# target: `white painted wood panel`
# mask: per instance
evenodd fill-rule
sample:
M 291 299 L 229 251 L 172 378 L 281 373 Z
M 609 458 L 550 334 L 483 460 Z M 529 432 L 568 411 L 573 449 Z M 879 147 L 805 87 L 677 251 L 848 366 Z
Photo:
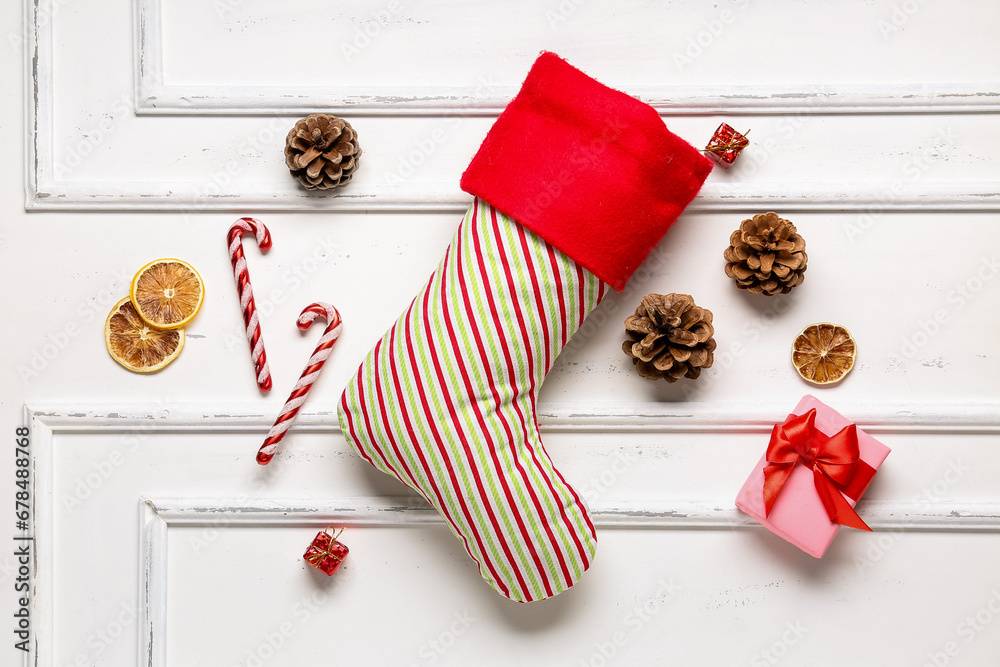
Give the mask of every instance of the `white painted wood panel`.
M 834 405 L 907 403 L 915 413 L 941 402 L 995 402 L 1000 359 L 991 349 L 997 333 L 992 306 L 1000 296 L 1000 275 L 990 276 L 994 252 L 986 241 L 997 234 L 994 213 L 882 213 L 867 218 L 860 214 L 797 214 L 793 218 L 807 240 L 810 261 L 804 284 L 786 299 L 767 301 L 734 290 L 723 272 L 722 253 L 742 214 L 685 214 L 633 279 L 625 295 L 610 294 L 562 356 L 542 389 L 542 402 L 585 405 L 696 401 L 742 404 L 759 400 L 763 381 L 766 403 L 792 407 L 811 387 L 799 379 L 790 363 L 790 341 L 808 323 L 833 320 L 851 328 L 859 344 L 858 364 L 846 381 L 819 394 Z M 103 387 L 109 400 L 159 399 L 169 403 L 258 401 L 276 414 L 316 343 L 318 332 L 300 333 L 293 323 L 303 307 L 316 300 L 329 301 L 343 313 L 346 329 L 312 394 L 318 405 L 332 405 L 368 350 L 398 317 L 436 266 L 459 221 L 458 214 L 260 216 L 272 231 L 275 246 L 263 255 L 248 240 L 246 249 L 276 387 L 262 398 L 255 386 L 224 239 L 235 216 L 163 214 L 152 223 L 134 214 L 85 214 L 64 225 L 30 215 L 31 227 L 12 231 L 11 242 L 58 248 L 69 279 L 38 298 L 53 299 L 57 308 L 31 307 L 32 335 L 24 337 L 10 372 L 28 396 L 65 403 L 81 396 L 81 387 Z M 189 257 L 207 282 L 205 307 L 188 329 L 189 338 L 182 356 L 166 371 L 150 377 L 125 373 L 105 358 L 100 331 L 107 309 L 127 292 L 127 283 L 138 266 L 159 256 Z M 719 363 L 692 385 L 638 382 L 620 348 L 620 325 L 645 293 L 686 292 L 715 313 Z M 33 281 L 45 284 L 47 268 L 27 259 L 11 258 Z M 945 320 L 935 336 L 923 332 L 941 309 Z M 106 231 L 107 241 L 94 243 L 95 225 Z M 947 259 L 941 259 L 941 235 L 947 236 Z M 175 236 L 153 230 L 162 225 L 179 231 Z
M 595 514 L 602 552 L 583 582 L 562 597 L 526 607 L 503 601 L 485 585 L 436 515 L 412 497 L 394 497 L 403 487 L 374 472 L 347 449 L 329 416 L 306 414 L 272 469 L 254 469 L 254 448 L 270 421 L 251 406 L 219 406 L 240 416 L 218 418 L 195 406 L 154 407 L 131 414 L 43 405 L 34 411 L 36 439 L 51 430 L 51 457 L 40 458 L 36 486 L 51 478 L 51 542 L 39 546 L 57 581 L 52 630 L 55 664 L 69 664 L 78 655 L 122 665 L 138 650 L 142 664 L 253 664 L 253 653 L 283 665 L 316 656 L 316 645 L 333 640 L 341 657 L 390 664 L 426 664 L 431 650 L 446 664 L 494 664 L 487 656 L 509 643 L 525 665 L 584 659 L 622 628 L 628 635 L 621 660 L 666 654 L 693 661 L 723 628 L 733 641 L 709 652 L 721 664 L 747 660 L 779 639 L 789 621 L 815 632 L 799 651 L 803 656 L 826 645 L 840 661 L 891 660 L 951 639 L 944 631 L 907 651 L 878 638 L 905 633 L 913 618 L 896 606 L 934 592 L 936 605 L 925 621 L 944 625 L 961 614 L 966 592 L 1000 584 L 985 563 L 1000 552 L 1000 502 L 993 482 L 1000 469 L 981 465 L 1000 428 L 993 416 L 956 406 L 907 422 L 895 418 L 866 426 L 893 447 L 899 462 L 881 473 L 861 510 L 877 534 L 843 533 L 819 562 L 769 534 L 732 508 L 732 492 L 755 461 L 767 426 L 745 423 L 747 412 L 702 407 L 701 428 L 674 417 L 648 417 L 642 431 L 602 416 L 586 431 L 566 411 L 541 417 L 548 447 L 568 478 L 577 480 Z M 297 558 L 287 557 L 327 523 L 346 524 L 352 553 L 333 580 L 317 574 Z M 895 592 L 879 601 L 888 612 L 877 629 L 854 608 L 876 588 Z M 958 543 L 975 563 L 936 583 L 926 584 Z M 470 620 L 466 639 L 438 652 L 431 646 L 456 617 Z M 866 647 L 830 647 L 822 628 L 838 625 L 859 633 Z M 79 558 L 60 557 L 67 545 L 84 540 L 99 524 L 104 538 Z M 93 639 L 115 623 L 139 628 L 105 644 Z M 393 639 L 376 643 L 358 625 L 378 620 Z M 967 653 L 986 656 L 1000 645 L 991 632 Z M 525 637 L 528 622 L 547 633 Z M 87 575 L 101 570 L 116 572 L 112 579 Z M 657 598 L 645 615 L 633 609 Z
M 0 361 L 10 380 L 0 390 L 3 428 L 34 419 L 37 558 L 32 599 L 35 645 L 25 664 L 34 666 L 295 665 L 322 660 L 362 665 L 924 664 L 955 643 L 954 665 L 993 666 L 1000 651 L 1000 577 L 1000 410 L 997 301 L 999 56 L 1000 7 L 986 0 L 940 3 L 888 0 L 615 2 L 501 0 L 477 3 L 360 0 L 348 5 L 307 0 L 27 0 L 0 5 L 0 33 L 21 62 L 0 58 L 5 90 L 25 89 L 0 101 L 0 141 L 26 147 L 0 155 L 0 277 L 6 327 Z M 599 559 L 578 586 L 550 601 L 527 606 L 510 604 L 488 589 L 435 515 L 350 452 L 331 414 L 340 388 L 436 265 L 468 201 L 456 183 L 483 136 L 541 48 L 553 49 L 599 79 L 654 103 L 674 132 L 701 146 L 721 120 L 750 129 L 754 143 L 730 172 L 719 170 L 622 295 L 610 295 L 559 359 L 542 392 L 540 421 L 547 446 L 567 478 L 584 493 L 600 526 Z M 876 533 L 843 532 L 818 562 L 756 526 L 733 509 L 734 496 L 765 445 L 768 428 L 808 390 L 857 420 L 894 450 L 859 508 Z M 160 374 L 143 378 L 120 370 L 102 350 L 101 322 L 139 265 L 158 256 L 182 256 L 203 272 L 209 293 L 180 359 Z M 685 291 L 715 312 L 719 361 L 695 386 L 641 382 L 620 352 L 621 320 L 647 291 Z M 804 283 L 790 298 L 763 301 L 735 291 L 720 269 L 727 236 L 746 215 L 772 208 L 788 213 L 807 239 L 811 264 Z M 281 163 L 282 137 L 298 115 L 317 109 L 343 110 L 360 132 L 366 158 L 354 183 L 331 197 L 299 191 Z M 327 299 L 344 313 L 345 333 L 274 464 L 260 470 L 252 456 L 316 340 L 292 328 L 301 307 Z M 276 241 L 268 254 L 246 247 L 275 379 L 273 395 L 262 398 L 255 387 L 222 238 L 238 212 L 262 217 Z M 845 323 L 860 341 L 859 365 L 842 385 L 816 392 L 799 380 L 788 362 L 790 340 L 804 325 L 821 319 Z M 313 534 L 331 521 L 348 523 L 349 560 L 332 580 L 312 571 L 299 557 Z M 379 22 L 382 9 L 391 15 L 366 47 L 348 60 L 340 44 Z M 0 555 L 0 586 L 10 596 L 16 564 Z M 1 479 L 12 479 L 12 464 L 0 458 Z M 841 630 L 856 634 L 854 644 L 834 641 Z
M 524 49 L 531 33 L 596 76 L 614 70 L 611 83 L 660 107 L 674 130 L 699 147 L 708 141 L 723 112 L 736 126 L 755 129 L 760 140 L 732 173 L 714 175 L 692 207 L 696 210 L 730 210 L 749 207 L 842 210 L 945 208 L 997 211 L 995 154 L 1000 138 L 982 125 L 1000 98 L 995 63 L 970 51 L 943 48 L 950 35 L 969 30 L 964 14 L 944 31 L 931 12 L 913 16 L 913 24 L 884 40 L 868 35 L 873 51 L 845 49 L 842 59 L 795 58 L 793 71 L 777 64 L 789 60 L 780 49 L 748 49 L 748 38 L 771 13 L 751 11 L 744 1 L 711 10 L 740 14 L 690 67 L 673 65 L 678 44 L 658 39 L 635 41 L 631 48 L 596 52 L 583 37 L 585 26 L 620 25 L 631 16 L 648 16 L 650 23 L 670 27 L 680 14 L 691 20 L 706 10 L 697 3 L 582 4 L 578 22 L 555 30 L 526 20 L 525 2 L 473 8 L 451 3 L 422 3 L 421 18 L 399 18 L 396 36 L 379 42 L 353 63 L 305 56 L 304 43 L 334 44 L 337 38 L 323 31 L 327 21 L 356 28 L 381 9 L 380 1 L 329 14 L 323 21 L 298 19 L 310 13 L 248 0 L 237 5 L 151 0 L 109 0 L 84 12 L 67 12 L 31 33 L 29 121 L 26 206 L 43 209 L 165 210 L 460 210 L 469 199 L 458 189 L 458 178 L 496 114 L 517 87 L 538 49 Z M 306 193 L 286 173 L 280 149 L 296 113 L 331 108 L 353 117 L 366 152 L 363 168 L 349 187 L 332 194 Z M 802 30 L 788 47 L 830 51 L 863 26 L 876 31 L 885 8 L 861 4 L 824 15 L 824 39 Z M 507 37 L 472 41 L 487 50 L 473 58 L 445 57 L 431 49 L 415 49 L 422 55 L 401 60 L 395 52 L 405 44 L 431 44 L 448 51 L 450 34 L 481 32 L 479 21 Z M 300 60 L 321 64 L 323 83 L 303 91 L 286 79 Z M 323 78 L 342 70 L 368 83 L 368 92 L 352 92 Z M 42 14 L 55 0 L 30 0 L 28 9 Z M 833 116 L 858 113 L 877 116 L 864 124 Z M 133 116 L 131 109 L 171 114 L 168 119 Z M 733 50 L 738 51 L 744 77 L 733 77 Z M 904 67 L 883 52 L 912 54 Z M 812 176 L 818 155 L 824 156 L 822 178 Z M 92 49 L 92 34 L 104 35 L 104 48 Z M 411 111 L 437 117 L 402 120 Z M 241 84 L 237 90 L 218 83 L 220 77 Z M 424 57 L 450 66 L 427 67 Z M 489 12 L 500 12 L 508 18 L 494 21 Z M 769 30 L 798 15 L 792 11 Z M 393 114 L 388 119 L 357 114 Z
M 994 66 L 969 51 L 951 49 L 949 35 L 988 30 L 972 7 L 942 25 L 938 7 L 902 23 L 879 4 L 856 1 L 797 7 L 784 4 L 782 12 L 762 13 L 748 0 L 730 0 L 712 5 L 691 1 L 626 0 L 611 4 L 586 1 L 546 4 L 523 0 L 483 3 L 366 0 L 317 12 L 312 0 L 275 4 L 250 0 L 214 4 L 176 0 L 136 0 L 138 109 L 147 113 L 258 113 L 262 110 L 300 110 L 330 107 L 348 112 L 498 112 L 512 95 L 539 50 L 554 50 L 599 78 L 613 76 L 617 84 L 666 111 L 703 113 L 780 112 L 818 107 L 839 112 L 862 109 L 996 109 Z M 824 40 L 802 24 L 807 21 L 823 28 Z M 868 49 L 848 48 L 861 37 Z M 646 25 L 641 36 L 634 30 L 637 19 Z M 963 67 L 961 78 L 955 79 L 955 66 Z M 778 34 L 782 48 L 771 48 Z

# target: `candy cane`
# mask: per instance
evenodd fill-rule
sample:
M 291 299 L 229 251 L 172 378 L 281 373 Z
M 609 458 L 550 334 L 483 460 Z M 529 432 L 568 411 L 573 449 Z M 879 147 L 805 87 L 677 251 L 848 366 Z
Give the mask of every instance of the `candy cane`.
M 271 247 L 272 243 L 269 231 L 264 224 L 252 218 L 240 218 L 229 230 L 227 237 L 231 261 L 233 268 L 252 357 L 255 367 L 258 387 L 263 391 L 268 391 L 273 387 L 261 333 L 246 262 L 242 246 L 242 236 L 246 233 L 254 233 L 260 250 L 265 251 Z
M 291 423 L 305 401 L 307 393 L 315 381 L 321 369 L 330 355 L 333 345 L 341 333 L 342 323 L 339 313 L 333 306 L 318 301 L 306 307 L 297 320 L 298 329 L 305 331 L 319 317 L 325 318 L 327 325 L 324 333 L 265 440 L 258 452 L 256 459 L 260 465 L 266 465 L 273 457 L 279 443 L 283 438 Z

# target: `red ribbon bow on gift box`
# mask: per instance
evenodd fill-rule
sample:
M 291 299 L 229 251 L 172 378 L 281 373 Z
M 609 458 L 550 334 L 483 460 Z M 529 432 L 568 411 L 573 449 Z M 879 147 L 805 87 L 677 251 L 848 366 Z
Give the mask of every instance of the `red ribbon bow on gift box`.
M 775 424 L 766 455 L 767 465 L 764 469 L 765 481 L 764 485 L 765 517 L 769 514 L 780 491 L 797 463 L 802 463 L 813 470 L 815 487 L 829 517 L 832 522 L 864 530 L 871 530 L 845 499 L 845 495 L 856 501 L 867 487 L 877 471 L 860 458 L 857 429 L 853 423 L 831 437 L 815 427 L 816 408 L 801 415 L 791 416 L 782 424 Z

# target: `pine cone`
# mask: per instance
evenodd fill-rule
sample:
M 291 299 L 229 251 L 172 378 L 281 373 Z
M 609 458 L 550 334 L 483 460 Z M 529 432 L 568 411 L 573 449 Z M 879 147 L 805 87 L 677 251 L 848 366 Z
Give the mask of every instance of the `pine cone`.
M 652 380 L 663 379 L 671 383 L 682 377 L 697 379 L 702 369 L 712 367 L 716 343 L 713 337 L 712 312 L 696 305 L 690 295 L 672 294 L 664 295 L 650 294 L 643 298 L 634 315 L 625 320 L 627 340 L 622 345 L 623 351 L 632 358 L 637 371 L 642 377 Z
M 317 113 L 297 121 L 287 135 L 285 151 L 285 161 L 293 176 L 308 189 L 327 190 L 336 188 L 350 181 L 359 164 L 362 153 L 355 131 L 347 121 L 327 114 Z
M 780 293 L 785 294 L 803 282 L 807 263 L 804 240 L 790 221 L 780 218 L 775 212 L 768 212 L 743 221 L 740 226 L 731 236 L 730 243 L 724 254 L 727 264 L 725 268 L 726 274 L 735 280 L 739 289 L 746 289 L 752 293 L 770 296 Z

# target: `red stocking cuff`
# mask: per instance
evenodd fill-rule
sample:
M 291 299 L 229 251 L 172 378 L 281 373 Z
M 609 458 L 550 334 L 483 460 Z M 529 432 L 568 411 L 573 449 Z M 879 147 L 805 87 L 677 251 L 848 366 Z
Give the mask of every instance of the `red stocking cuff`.
M 547 241 L 620 292 L 639 265 L 697 193 L 714 164 L 685 141 L 668 130 L 653 107 L 595 81 L 554 54 L 546 51 L 536 60 L 521 89 L 495 123 L 461 180 L 462 189 L 487 201 Z

